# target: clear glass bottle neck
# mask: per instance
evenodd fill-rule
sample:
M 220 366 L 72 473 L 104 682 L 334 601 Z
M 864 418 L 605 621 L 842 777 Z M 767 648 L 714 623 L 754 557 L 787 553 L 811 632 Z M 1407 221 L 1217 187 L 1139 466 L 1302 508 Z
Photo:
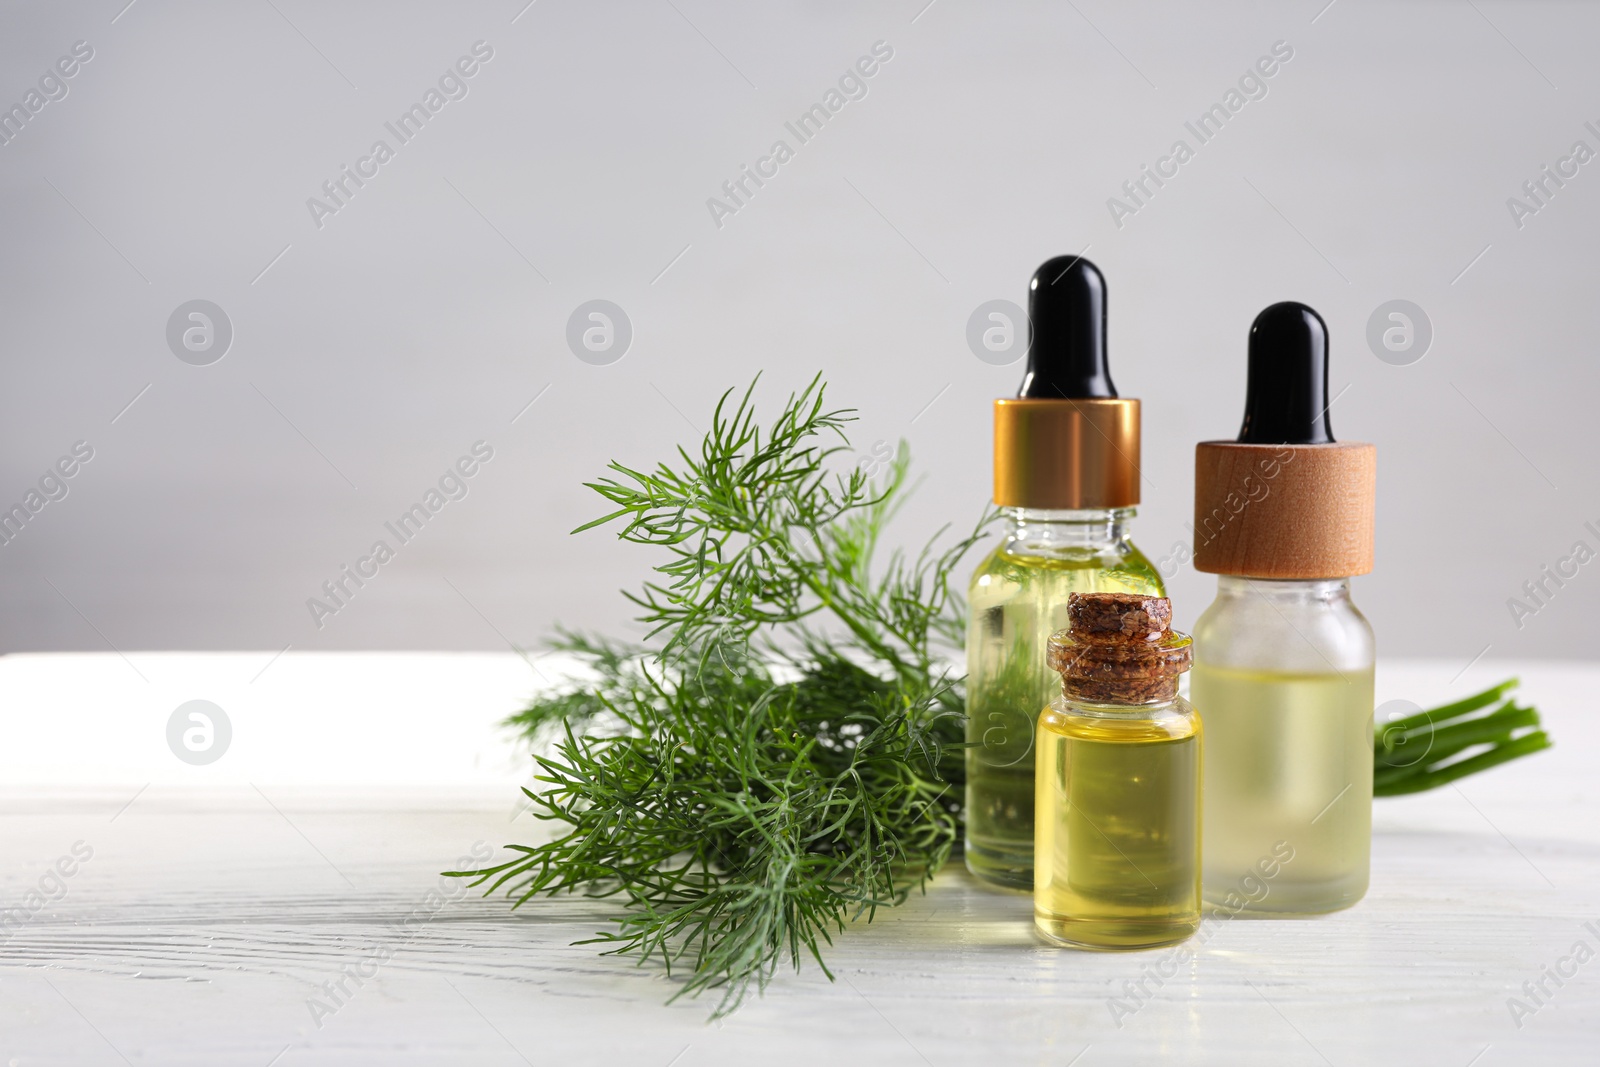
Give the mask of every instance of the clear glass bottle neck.
M 1165 711 L 1180 710 L 1179 695 L 1143 703 L 1088 701 L 1067 694 L 1063 686 L 1058 697 L 1059 703 L 1079 713 L 1094 716 L 1102 715 L 1126 718 L 1140 718 Z
M 1349 578 L 1304 580 L 1266 579 L 1218 575 L 1218 599 L 1244 597 L 1263 598 L 1274 603 L 1299 605 L 1304 604 L 1349 602 L 1350 598 Z
M 1069 548 L 1103 549 L 1113 546 L 1127 538 L 1130 524 L 1136 513 L 1135 508 L 1063 510 L 1016 508 L 1001 509 L 1007 520 L 1007 550 L 1021 553 L 1044 552 Z

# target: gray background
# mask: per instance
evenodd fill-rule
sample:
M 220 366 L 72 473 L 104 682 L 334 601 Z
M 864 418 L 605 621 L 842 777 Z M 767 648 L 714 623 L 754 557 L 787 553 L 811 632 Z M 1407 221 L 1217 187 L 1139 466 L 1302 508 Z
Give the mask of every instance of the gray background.
M 1110 279 L 1113 372 L 1123 394 L 1145 400 L 1145 499 L 1135 536 L 1154 559 L 1187 539 L 1194 440 L 1234 435 L 1242 408 L 1245 332 L 1266 303 L 1297 298 L 1320 309 L 1332 329 L 1335 433 L 1380 447 L 1378 571 L 1356 587 L 1386 654 L 1586 657 L 1600 566 L 1588 566 L 1519 630 L 1505 602 L 1600 520 L 1591 444 L 1600 162 L 1591 163 L 1519 230 L 1505 200 L 1600 122 L 1599 10 L 1572 4 L 1326 2 L 1182 5 L 906 2 L 739 4 L 705 0 L 433 4 L 108 0 L 0 7 L 0 102 L 8 106 L 80 38 L 96 56 L 0 155 L 0 353 L 0 502 L 9 505 L 80 438 L 96 456 L 0 555 L 0 649 L 498 648 L 537 644 L 555 621 L 618 630 L 629 612 L 615 591 L 644 577 L 650 554 L 599 532 L 567 536 L 602 503 L 581 486 L 613 458 L 644 466 L 697 435 L 718 393 L 761 372 L 767 404 L 821 370 L 836 402 L 860 408 L 857 447 L 907 438 L 926 482 L 902 521 L 906 539 L 974 517 L 989 496 L 989 400 L 1015 390 L 1022 366 L 986 366 L 965 345 L 966 318 L 984 300 L 1024 300 L 1027 276 L 1044 257 L 1087 249 Z M 481 438 L 496 455 L 426 530 L 319 631 L 305 601 Z M 337 216 L 313 225 L 306 203 L 480 38 L 495 57 Z M 1280 39 L 1295 58 L 1135 216 L 1116 228 L 1105 204 Z M 736 216 L 714 225 L 705 200 L 759 155 L 879 39 L 895 56 Z M 1371 312 L 1396 297 L 1424 307 L 1436 331 L 1431 352 L 1410 367 L 1380 363 L 1363 339 Z M 226 358 L 201 368 L 177 360 L 164 340 L 171 311 L 194 298 L 224 307 L 236 333 Z M 626 308 L 635 340 L 619 363 L 593 367 L 567 350 L 567 317 L 595 297 Z M 1214 581 L 1185 567 L 1170 584 L 1184 623 L 1209 601 Z

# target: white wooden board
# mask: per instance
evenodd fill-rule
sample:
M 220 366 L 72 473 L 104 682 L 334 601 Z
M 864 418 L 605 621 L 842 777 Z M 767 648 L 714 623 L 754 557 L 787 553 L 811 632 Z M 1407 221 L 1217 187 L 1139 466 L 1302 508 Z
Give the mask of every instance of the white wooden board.
M 1372 894 L 1354 910 L 1316 920 L 1224 922 L 1132 1013 L 1114 1022 L 1110 1001 L 1146 975 L 1163 953 L 1095 954 L 1049 949 L 1031 937 L 1028 898 L 985 891 L 958 869 L 940 876 L 929 895 L 842 936 L 831 953 L 832 984 L 810 963 L 723 1023 L 707 1025 L 707 1002 L 663 1003 L 675 987 L 665 976 L 570 943 L 603 928 L 604 905 L 572 899 L 538 902 L 512 915 L 503 902 L 459 895 L 436 907 L 437 872 L 484 845 L 531 840 L 538 828 L 515 809 L 513 760 L 491 726 L 526 689 L 513 656 L 486 665 L 499 689 L 483 691 L 487 656 L 425 657 L 406 670 L 358 656 L 306 676 L 359 698 L 336 733 L 348 752 L 349 781 L 340 785 L 337 759 L 248 758 L 248 783 L 200 768 L 179 764 L 163 747 L 104 749 L 95 735 L 126 728 L 136 697 L 70 706 L 74 690 L 106 665 L 100 657 L 27 657 L 25 683 L 0 659 L 5 767 L 27 767 L 30 745 L 53 774 L 8 779 L 0 816 L 0 905 L 28 913 L 0 935 L 0 1063 L 275 1065 L 348 1064 L 811 1064 L 834 1061 L 916 1065 L 1177 1063 L 1292 1065 L 1438 1064 L 1442 1067 L 1600 1063 L 1600 958 L 1577 966 L 1518 1027 L 1506 1002 L 1585 942 L 1599 952 L 1600 872 L 1600 728 L 1595 709 L 1600 666 L 1518 665 L 1558 744 L 1555 750 L 1441 792 L 1376 803 Z M 1508 665 L 1480 663 L 1452 686 L 1459 664 L 1381 664 L 1378 696 L 1426 703 L 1496 681 Z M 411 738 L 378 713 L 399 689 L 418 687 L 418 670 L 478 695 L 430 720 L 420 707 L 403 713 Z M 304 713 L 288 673 L 245 721 Z M 50 745 L 78 736 L 95 755 L 98 785 L 87 782 Z M 417 789 L 401 789 L 358 750 L 365 733 L 391 766 L 416 767 Z M 492 754 L 495 770 L 478 772 L 451 730 Z M 162 729 L 165 713 L 152 702 L 143 729 Z M 30 890 L 53 898 L 29 909 Z

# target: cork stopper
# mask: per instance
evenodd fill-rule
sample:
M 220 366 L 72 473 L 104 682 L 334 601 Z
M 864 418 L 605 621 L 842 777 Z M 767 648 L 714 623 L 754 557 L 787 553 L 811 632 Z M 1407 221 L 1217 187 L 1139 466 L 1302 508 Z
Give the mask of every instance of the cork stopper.
M 1128 639 L 1151 640 L 1166 632 L 1170 626 L 1172 610 L 1169 599 L 1134 594 L 1105 593 L 1101 594 L 1070 594 L 1068 608 L 1069 631 L 1075 636 L 1089 641 L 1104 635 L 1118 635 Z
M 1050 636 L 1046 662 L 1063 676 L 1063 691 L 1067 697 L 1093 703 L 1134 705 L 1168 701 L 1177 695 L 1179 676 L 1189 668 L 1192 657 L 1190 636 L 1170 629 L 1172 609 L 1169 599 L 1118 593 L 1092 594 L 1070 594 L 1068 609 L 1069 628 Z

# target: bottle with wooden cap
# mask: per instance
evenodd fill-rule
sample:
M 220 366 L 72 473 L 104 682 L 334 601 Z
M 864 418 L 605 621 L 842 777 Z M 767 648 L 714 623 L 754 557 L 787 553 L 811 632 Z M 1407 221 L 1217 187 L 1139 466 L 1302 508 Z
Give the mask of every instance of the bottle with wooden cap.
M 1170 630 L 1171 604 L 1164 598 L 1122 594 L 1071 595 L 1068 629 L 1049 638 L 1048 664 L 1060 674 L 1061 692 L 1039 717 L 1036 768 L 1035 925 L 1045 938 L 1057 944 L 1104 949 L 1144 948 L 1181 941 L 1199 928 L 1201 900 L 1201 720 L 1178 692 L 1179 675 L 1191 665 L 1190 636 Z
M 1158 596 L 1164 593 L 1159 573 L 1129 540 L 1128 529 L 1139 500 L 1139 401 L 1119 398 L 1109 374 L 1106 355 L 1106 284 L 1096 266 L 1080 257 L 1057 257 L 1040 266 L 1029 286 L 1030 339 L 1026 374 L 1017 398 L 994 401 L 995 501 L 1008 523 L 1002 542 L 978 567 L 969 586 L 967 773 L 965 861 L 972 873 L 993 884 L 1029 891 L 1033 886 L 1035 724 L 1040 710 L 1059 689 L 1060 680 L 1045 663 L 1045 644 L 1049 634 L 1067 625 L 1068 597 L 1075 592 L 1127 592 Z
M 1207 901 L 1220 904 L 1266 860 L 1291 852 L 1260 898 L 1245 902 L 1244 912 L 1306 915 L 1349 907 L 1368 887 L 1373 761 L 1373 633 L 1351 599 L 1348 578 L 1372 570 L 1376 459 L 1373 445 L 1335 441 L 1329 425 L 1327 383 L 1328 333 L 1314 310 L 1293 302 L 1273 305 L 1259 314 L 1250 331 L 1246 414 L 1237 442 L 1201 442 L 1196 453 L 1194 560 L 1197 570 L 1218 574 L 1218 597 L 1195 624 L 1191 699 L 1205 723 L 1203 876 Z

